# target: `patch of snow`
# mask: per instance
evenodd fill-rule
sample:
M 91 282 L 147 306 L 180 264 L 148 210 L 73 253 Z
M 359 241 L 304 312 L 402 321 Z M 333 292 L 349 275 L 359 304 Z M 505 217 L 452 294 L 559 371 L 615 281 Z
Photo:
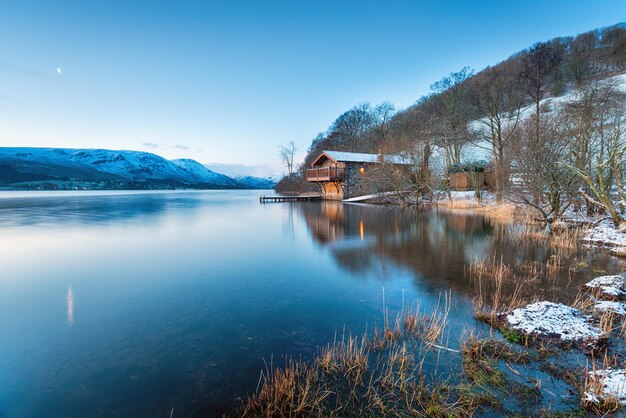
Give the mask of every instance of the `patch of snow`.
M 450 198 L 454 200 L 474 200 L 476 199 L 475 192 L 472 190 L 468 191 L 450 191 Z
M 610 220 L 604 220 L 591 228 L 587 234 L 582 240 L 584 243 L 598 246 L 609 247 L 626 247 L 626 234 L 618 231 Z
M 599 403 L 601 399 L 612 398 L 617 399 L 622 405 L 626 405 L 626 370 L 622 369 L 616 369 L 606 368 L 608 369 L 598 370 L 588 373 L 592 379 L 600 379 L 601 383 L 597 389 L 599 393 L 585 392 L 584 397 L 585 401 L 595 403 Z
M 626 303 L 619 301 L 597 301 L 594 306 L 595 309 L 599 311 L 606 312 L 606 311 L 614 313 L 621 316 L 626 316 Z
M 548 109 L 548 113 L 552 113 L 557 110 L 570 103 L 579 99 L 580 89 L 576 88 L 570 88 L 560 96 L 552 97 L 546 97 L 539 102 L 542 109 Z M 464 147 L 464 153 L 469 153 L 474 154 L 476 159 L 484 159 L 491 160 L 491 144 L 484 140 Z M 489 130 L 488 120 L 484 118 L 469 122 L 469 129 L 475 132 L 478 136 L 481 134 L 487 134 Z M 535 111 L 534 105 L 527 105 L 519 109 L 519 121 L 527 119 L 533 115 Z M 510 127 L 516 123 L 517 117 L 517 111 L 513 111 L 508 116 L 503 119 L 502 123 L 505 128 Z M 616 80 L 623 92 L 626 91 L 626 74 L 619 75 L 606 78 L 606 80 Z
M 602 331 L 598 328 L 590 323 L 589 317 L 578 310 L 565 305 L 544 301 L 542 301 L 519 308 L 505 314 L 505 320 L 509 327 L 513 329 L 528 335 L 551 338 L 555 338 L 567 342 L 574 342 L 592 340 L 598 340 L 602 335 Z
M 396 192 L 392 191 L 388 192 L 384 192 L 366 195 L 354 197 L 352 198 L 344 199 L 343 202 L 358 202 L 386 196 L 388 196 L 396 194 Z
M 621 297 L 626 295 L 624 288 L 625 285 L 623 277 L 618 275 L 611 275 L 609 276 L 601 276 L 596 278 L 585 284 L 586 287 L 593 289 L 597 289 L 601 295 L 611 297 Z

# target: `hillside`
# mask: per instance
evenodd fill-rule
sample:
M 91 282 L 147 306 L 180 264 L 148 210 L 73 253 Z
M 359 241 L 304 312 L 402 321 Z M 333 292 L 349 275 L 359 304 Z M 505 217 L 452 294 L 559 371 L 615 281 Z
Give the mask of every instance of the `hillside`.
M 266 177 L 266 178 L 251 176 L 238 176 L 234 179 L 238 181 L 238 182 L 247 186 L 254 189 L 272 189 L 277 185 L 277 180 L 272 177 Z
M 171 161 L 183 170 L 188 174 L 188 179 L 192 180 L 196 183 L 202 183 L 227 186 L 238 186 L 239 184 L 237 181 L 227 176 L 210 170 L 200 163 L 192 159 L 176 159 Z
M 365 103 L 358 104 L 337 117 L 330 127 L 313 139 L 302 167 L 306 167 L 323 150 L 332 150 L 358 152 L 372 152 L 382 145 L 387 152 L 416 152 L 423 160 L 424 152 L 445 155 L 444 165 L 448 167 L 472 156 L 462 155 L 463 147 L 476 142 L 476 133 L 472 129 L 472 121 L 480 120 L 489 112 L 499 112 L 498 118 L 515 113 L 517 109 L 526 109 L 522 116 L 531 114 L 549 98 L 557 98 L 577 90 L 592 81 L 611 78 L 626 72 L 626 23 L 620 23 L 610 27 L 597 29 L 574 36 L 562 37 L 538 43 L 512 55 L 508 59 L 475 73 L 469 66 L 444 77 L 431 85 L 432 93 L 416 100 L 415 104 L 397 112 L 391 103 L 386 102 L 375 106 Z
M 213 189 L 234 188 L 258 188 L 253 184 L 238 181 L 222 174 L 213 172 L 198 162 L 190 159 L 168 160 L 152 153 L 135 151 L 95 149 L 29 148 L 0 148 L 0 187 L 7 189 L 72 189 L 76 188 L 97 189 L 160 189 L 183 188 Z

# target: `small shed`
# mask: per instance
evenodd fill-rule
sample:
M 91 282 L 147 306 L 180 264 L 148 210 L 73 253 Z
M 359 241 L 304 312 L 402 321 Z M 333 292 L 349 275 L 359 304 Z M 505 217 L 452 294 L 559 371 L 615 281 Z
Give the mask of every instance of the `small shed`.
M 485 183 L 485 177 L 484 172 L 459 172 L 450 174 L 450 190 L 459 190 L 466 191 L 473 190 L 476 188 L 482 188 Z
M 317 183 L 320 187 L 324 199 L 340 200 L 346 199 L 371 193 L 372 179 L 367 175 L 375 168 L 380 168 L 386 165 L 402 168 L 409 172 L 411 164 L 407 159 L 399 155 L 383 155 L 380 147 L 378 154 L 359 153 L 335 151 L 322 151 L 319 156 L 315 159 L 306 173 L 307 181 Z

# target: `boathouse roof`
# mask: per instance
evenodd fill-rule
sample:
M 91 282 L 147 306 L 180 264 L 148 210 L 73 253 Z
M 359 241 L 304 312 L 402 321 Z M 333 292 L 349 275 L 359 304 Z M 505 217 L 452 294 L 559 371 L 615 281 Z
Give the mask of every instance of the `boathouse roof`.
M 317 157 L 313 163 L 314 166 L 321 158 L 325 157 L 337 162 L 371 163 L 379 163 L 386 162 L 384 163 L 407 165 L 411 164 L 408 158 L 401 155 L 393 155 L 377 154 L 345 152 L 337 151 L 322 151 L 322 153 Z

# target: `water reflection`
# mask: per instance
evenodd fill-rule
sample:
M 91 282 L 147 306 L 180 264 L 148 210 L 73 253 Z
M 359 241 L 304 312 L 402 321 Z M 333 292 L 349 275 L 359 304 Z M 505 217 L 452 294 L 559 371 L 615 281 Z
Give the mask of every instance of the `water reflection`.
M 353 273 L 366 273 L 380 263 L 393 273 L 399 266 L 413 272 L 416 287 L 425 287 L 431 292 L 452 289 L 474 297 L 478 288 L 467 278 L 466 270 L 471 263 L 485 259 L 502 261 L 508 264 L 518 264 L 531 261 L 546 263 L 552 255 L 552 251 L 541 243 L 521 245 L 512 237 L 521 226 L 517 224 L 503 224 L 465 212 L 441 212 L 395 207 L 375 207 L 364 205 L 348 205 L 335 202 L 323 202 L 317 205 L 300 205 L 301 211 L 312 236 L 317 243 L 330 249 L 338 265 Z M 544 280 L 537 284 L 550 295 L 562 296 L 577 293 L 579 284 L 594 270 L 619 267 L 619 261 L 608 255 L 606 251 L 599 250 L 585 253 L 576 263 L 587 268 L 562 272 L 556 281 Z
M 303 204 L 258 204 L 258 191 L 198 192 L 49 195 L 35 199 L 29 194 L 0 199 L 0 245 L 3 270 L 0 286 L 0 417 L 50 416 L 50 410 L 69 417 L 96 416 L 168 416 L 174 406 L 174 416 L 219 416 L 255 389 L 266 360 L 279 364 L 284 356 L 309 359 L 343 327 L 357 336 L 382 317 L 382 287 L 390 313 L 419 299 L 424 309 L 438 304 L 440 294 L 452 288 L 454 299 L 450 318 L 456 332 L 475 325 L 469 304 L 463 296 L 473 296 L 475 286 L 465 278 L 464 267 L 477 258 L 497 256 L 509 262 L 550 257 L 545 248 L 520 247 L 510 241 L 510 228 L 470 215 L 427 212 L 406 208 L 315 202 Z M 587 277 L 599 269 L 617 271 L 605 252 L 587 256 Z
M 68 326 L 73 326 L 74 322 L 74 296 L 73 289 L 71 285 L 68 285 L 66 295 L 66 317 Z
M 119 192 L 12 192 L 0 192 L 0 227 L 46 225 L 63 226 L 90 223 L 107 224 L 133 220 L 138 217 L 156 221 L 168 211 L 181 210 L 187 211 L 195 210 L 209 202 L 213 204 L 230 204 L 238 199 L 225 191 L 196 192 L 192 191 L 144 192 Z

